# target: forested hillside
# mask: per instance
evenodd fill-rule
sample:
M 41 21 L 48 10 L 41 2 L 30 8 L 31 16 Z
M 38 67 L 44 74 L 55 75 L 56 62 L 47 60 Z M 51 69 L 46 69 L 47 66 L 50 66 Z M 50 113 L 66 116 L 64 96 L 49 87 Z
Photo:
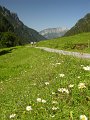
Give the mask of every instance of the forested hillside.
M 9 47 L 17 45 L 21 45 L 29 43 L 32 41 L 36 41 L 35 42 L 45 39 L 43 36 L 42 36 L 36 31 L 24 25 L 23 22 L 20 21 L 16 13 L 13 13 L 9 11 L 9 10 L 4 7 L 0 6 L 0 47 Z
M 84 17 L 82 18 L 76 23 L 74 27 L 72 27 L 69 31 L 68 30 L 64 36 L 68 36 L 73 35 L 80 33 L 86 32 L 90 32 L 90 13 L 89 13 Z

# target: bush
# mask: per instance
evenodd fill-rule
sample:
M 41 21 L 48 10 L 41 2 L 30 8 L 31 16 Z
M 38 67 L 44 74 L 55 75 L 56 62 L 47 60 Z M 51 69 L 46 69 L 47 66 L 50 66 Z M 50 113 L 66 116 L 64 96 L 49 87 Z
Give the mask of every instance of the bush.
M 75 45 L 72 43 L 67 42 L 64 46 L 63 48 L 66 49 L 74 49 Z
M 0 36 L 0 46 L 5 47 L 12 47 L 18 44 L 18 40 L 15 34 L 11 32 L 3 32 L 5 33 L 1 33 Z

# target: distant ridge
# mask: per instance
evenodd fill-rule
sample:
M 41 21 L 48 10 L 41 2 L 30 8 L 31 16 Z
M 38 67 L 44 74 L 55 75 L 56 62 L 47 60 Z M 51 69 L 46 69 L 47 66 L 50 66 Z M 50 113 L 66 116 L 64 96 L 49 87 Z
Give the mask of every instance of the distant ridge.
M 17 14 L 12 12 L 6 8 L 1 6 L 0 7 L 0 33 L 8 32 L 12 32 L 13 34 L 19 38 L 19 42 L 16 44 L 21 44 L 19 45 L 30 43 L 31 41 L 35 41 L 35 42 L 46 39 L 35 30 L 31 28 L 30 28 L 25 25 L 24 24 L 22 21 L 20 21 Z M 1 42 L 1 38 L 0 40 Z
M 63 36 L 68 30 L 69 29 L 62 27 L 64 28 L 61 27 L 57 27 L 59 28 L 48 28 L 41 31 L 39 33 L 45 37 L 45 38 L 50 39 L 51 39 Z
M 69 36 L 81 33 L 86 32 L 90 32 L 90 13 L 87 14 L 82 18 L 79 20 L 78 21 L 75 25 L 76 26 L 73 26 L 70 30 L 66 32 L 64 36 Z

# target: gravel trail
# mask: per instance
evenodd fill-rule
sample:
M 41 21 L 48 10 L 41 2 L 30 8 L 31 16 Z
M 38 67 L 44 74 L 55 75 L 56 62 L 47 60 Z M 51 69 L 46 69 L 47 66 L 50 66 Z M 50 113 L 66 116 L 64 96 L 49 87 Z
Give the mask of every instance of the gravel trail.
M 42 49 L 49 52 L 53 52 L 65 55 L 69 55 L 80 58 L 88 58 L 86 59 L 90 58 L 90 54 L 86 53 L 73 52 L 72 52 L 61 50 L 54 49 L 45 47 L 34 47 L 37 48 Z

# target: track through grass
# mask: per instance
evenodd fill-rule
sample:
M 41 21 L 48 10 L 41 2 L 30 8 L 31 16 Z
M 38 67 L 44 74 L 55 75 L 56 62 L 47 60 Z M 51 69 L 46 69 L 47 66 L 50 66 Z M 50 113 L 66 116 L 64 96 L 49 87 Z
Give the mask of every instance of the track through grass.
M 55 39 L 42 41 L 37 44 L 37 46 L 44 47 L 53 48 L 62 50 L 71 51 L 82 52 L 82 53 L 84 52 L 88 53 L 86 52 L 90 53 L 90 32 L 86 33 L 84 33 L 72 36 L 66 37 L 57 38 Z

